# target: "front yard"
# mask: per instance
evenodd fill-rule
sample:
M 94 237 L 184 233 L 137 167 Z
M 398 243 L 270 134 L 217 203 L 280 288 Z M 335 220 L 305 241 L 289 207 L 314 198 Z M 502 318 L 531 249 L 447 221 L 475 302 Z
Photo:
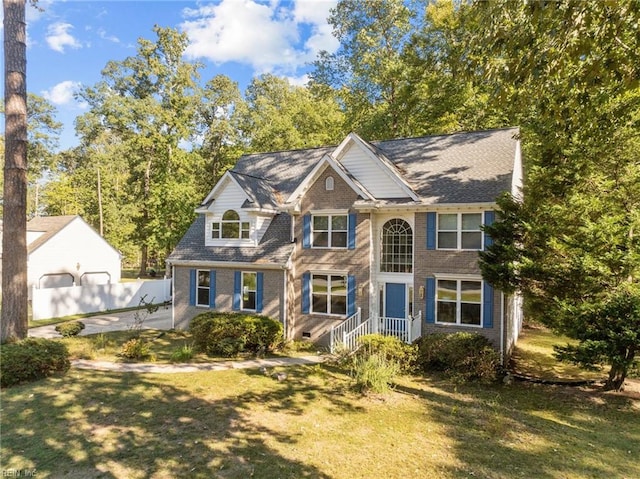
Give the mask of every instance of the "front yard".
M 37 471 L 37 477 L 64 478 L 270 478 L 501 478 L 640 478 L 640 396 L 604 393 L 593 388 L 577 388 L 516 382 L 510 385 L 460 385 L 437 378 L 402 377 L 393 393 L 383 396 L 361 396 L 350 389 L 350 378 L 342 371 L 325 365 L 288 368 L 285 381 L 278 381 L 256 369 L 182 374 L 135 374 L 74 370 L 62 377 L 2 390 L 1 470 L 6 471 Z

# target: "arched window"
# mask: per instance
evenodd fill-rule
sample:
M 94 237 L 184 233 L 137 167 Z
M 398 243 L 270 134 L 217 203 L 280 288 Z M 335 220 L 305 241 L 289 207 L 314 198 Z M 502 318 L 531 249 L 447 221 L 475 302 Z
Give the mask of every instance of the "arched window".
M 411 226 L 404 220 L 396 218 L 388 221 L 383 225 L 382 231 L 381 272 L 406 273 L 412 273 L 413 255 L 413 236 Z
M 333 191 L 334 189 L 334 179 L 332 176 L 328 176 L 325 181 L 325 187 L 326 191 Z
M 212 239 L 249 239 L 249 233 L 250 229 L 249 222 L 241 222 L 239 214 L 233 210 L 227 210 L 223 215 L 221 222 L 216 222 L 212 223 Z

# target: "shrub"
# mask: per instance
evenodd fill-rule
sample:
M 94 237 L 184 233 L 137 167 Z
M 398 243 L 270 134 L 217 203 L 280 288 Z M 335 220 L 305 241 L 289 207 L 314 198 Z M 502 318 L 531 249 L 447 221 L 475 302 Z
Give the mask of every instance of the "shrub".
M 234 313 L 207 312 L 197 316 L 190 322 L 190 328 L 196 348 L 211 356 L 217 356 L 232 357 L 244 352 L 255 354 L 263 354 L 271 350 L 282 341 L 282 323 L 265 316 Z
M 395 336 L 388 336 L 377 334 L 371 334 L 360 337 L 358 341 L 360 348 L 356 351 L 356 355 L 370 355 L 378 353 L 382 355 L 388 360 L 396 363 L 402 372 L 409 372 L 414 369 L 417 356 L 417 346 L 405 343 Z
M 400 372 L 400 366 L 395 361 L 388 359 L 382 352 L 375 352 L 377 353 L 357 355 L 353 357 L 353 362 L 351 374 L 355 381 L 357 389 L 363 392 L 383 393 L 389 391 L 396 377 Z
M 64 337 L 71 337 L 78 336 L 81 331 L 85 329 L 85 324 L 79 321 L 72 322 L 68 322 L 59 324 L 55 326 L 55 330 Z
M 29 338 L 16 342 L 3 344 L 0 353 L 0 386 L 6 387 L 27 381 L 33 381 L 59 373 L 64 373 L 70 368 L 69 354 L 65 345 L 58 341 L 41 338 Z
M 192 345 L 183 345 L 171 353 L 170 360 L 172 362 L 184 362 L 188 361 L 192 359 L 194 355 L 194 350 Z
M 417 340 L 418 352 L 417 364 L 420 369 L 425 372 L 434 370 L 443 372 L 448 376 L 458 380 L 467 381 L 471 380 L 490 381 L 496 380 L 500 364 L 499 354 L 485 337 L 476 333 L 438 333 L 426 335 Z
M 149 344 L 141 338 L 133 338 L 124 343 L 119 354 L 120 357 L 127 359 L 143 360 L 152 358 L 152 354 L 150 350 Z

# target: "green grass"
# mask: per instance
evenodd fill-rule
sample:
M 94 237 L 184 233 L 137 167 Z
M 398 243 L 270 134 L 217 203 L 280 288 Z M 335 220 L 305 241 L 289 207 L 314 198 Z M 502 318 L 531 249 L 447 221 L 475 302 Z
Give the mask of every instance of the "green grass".
M 572 340 L 566 337 L 557 335 L 544 327 L 535 325 L 531 326 L 525 325 L 512 355 L 514 372 L 543 379 L 574 380 L 597 380 L 604 379 L 606 375 L 606 368 L 600 371 L 588 371 L 566 362 L 559 362 L 553 355 L 553 346 L 572 343 Z
M 435 378 L 402 378 L 392 393 L 382 396 L 362 396 L 352 391 L 350 379 L 340 371 L 326 366 L 303 366 L 287 369 L 287 380 L 279 382 L 255 370 L 243 370 L 181 374 L 136 374 L 72 370 L 64 377 L 48 379 L 2 391 L 2 469 L 36 469 L 39 478 L 158 478 L 179 477 L 202 478 L 463 478 L 474 477 L 497 478 L 640 478 L 640 400 L 588 390 L 519 383 L 492 386 L 458 385 Z
M 67 345 L 71 359 L 86 359 L 106 361 L 121 361 L 119 354 L 124 343 L 133 337 L 130 331 L 112 332 L 65 338 L 55 338 Z M 152 329 L 140 330 L 140 336 L 150 345 L 150 349 L 154 362 L 161 363 L 169 363 L 176 362 L 176 351 L 183 351 L 193 345 L 192 335 L 188 331 L 176 330 L 165 331 Z M 287 344 L 283 350 L 270 353 L 269 356 L 303 356 L 317 353 L 319 349 L 310 343 L 292 342 Z M 200 363 L 210 362 L 214 360 L 225 360 L 230 358 L 212 358 L 195 350 L 187 362 Z

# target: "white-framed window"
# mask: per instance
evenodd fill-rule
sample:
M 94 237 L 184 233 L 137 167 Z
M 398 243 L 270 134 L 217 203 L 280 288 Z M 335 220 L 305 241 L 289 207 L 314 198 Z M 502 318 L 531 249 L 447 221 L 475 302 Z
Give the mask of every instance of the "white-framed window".
M 311 312 L 317 314 L 342 315 L 346 315 L 347 311 L 347 276 L 338 274 L 314 274 L 311 275 Z
M 404 220 L 397 217 L 386 222 L 382 228 L 382 243 L 380 268 L 381 272 L 398 273 L 411 273 L 413 264 L 413 233 L 410 224 Z
M 313 248 L 347 248 L 348 228 L 348 214 L 329 214 L 325 215 L 319 214 L 313 214 L 311 221 L 311 236 L 312 242 L 311 244 Z
M 257 273 L 253 272 L 242 272 L 242 285 L 241 308 L 242 310 L 255 311 L 257 308 L 256 304 L 257 290 Z
M 249 239 L 250 231 L 250 223 L 240 221 L 240 216 L 235 210 L 227 210 L 223 215 L 221 221 L 212 222 L 211 235 L 211 239 Z
M 483 236 L 481 228 L 483 221 L 481 212 L 475 213 L 442 213 L 438 214 L 437 227 L 437 249 L 460 250 L 481 250 L 483 247 Z
M 472 326 L 482 326 L 482 280 L 460 279 L 437 279 L 436 288 L 436 323 Z
M 210 281 L 210 270 L 197 270 L 197 279 L 196 302 L 196 306 L 209 306 L 210 302 L 210 290 L 211 286 Z

